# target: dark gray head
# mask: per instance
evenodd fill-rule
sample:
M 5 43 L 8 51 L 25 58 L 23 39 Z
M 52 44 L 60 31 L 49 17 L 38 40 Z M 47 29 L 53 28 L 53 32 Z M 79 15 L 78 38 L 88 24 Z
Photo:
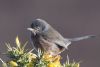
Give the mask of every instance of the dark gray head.
M 35 33 L 39 33 L 44 31 L 48 29 L 49 25 L 45 20 L 41 19 L 36 19 L 32 21 L 31 28 L 29 28 L 27 29 L 31 31 L 31 32 L 35 31 Z

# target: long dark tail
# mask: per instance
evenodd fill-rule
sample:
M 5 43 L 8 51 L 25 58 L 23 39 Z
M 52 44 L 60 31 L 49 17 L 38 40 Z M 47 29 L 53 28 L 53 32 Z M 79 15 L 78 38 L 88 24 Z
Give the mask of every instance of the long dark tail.
M 75 38 L 66 38 L 67 40 L 72 41 L 78 41 L 91 38 L 97 37 L 94 35 L 86 35 L 88 36 L 84 36 Z

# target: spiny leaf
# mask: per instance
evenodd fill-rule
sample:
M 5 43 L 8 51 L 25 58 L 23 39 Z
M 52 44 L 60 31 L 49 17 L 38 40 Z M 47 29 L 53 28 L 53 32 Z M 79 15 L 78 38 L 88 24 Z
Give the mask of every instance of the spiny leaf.
M 16 44 L 19 49 L 21 44 L 21 42 L 20 44 L 19 37 L 17 35 L 16 40 Z
M 28 43 L 28 41 L 26 41 L 22 48 L 23 52 L 25 48 Z

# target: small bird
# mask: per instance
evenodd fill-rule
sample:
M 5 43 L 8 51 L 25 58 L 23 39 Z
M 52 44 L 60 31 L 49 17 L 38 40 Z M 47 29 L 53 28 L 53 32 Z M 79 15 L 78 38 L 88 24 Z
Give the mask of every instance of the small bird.
M 34 20 L 33 20 L 30 28 L 26 28 L 30 31 L 31 31 L 31 37 L 32 43 L 33 43 L 35 48 L 38 49 L 40 49 L 52 55 L 57 55 L 64 51 L 66 49 L 67 49 L 70 44 L 74 41 L 78 41 L 86 39 L 95 37 L 95 35 L 89 35 L 81 37 L 73 38 L 65 38 L 56 30 L 49 24 L 44 20 L 42 19 L 36 19 Z

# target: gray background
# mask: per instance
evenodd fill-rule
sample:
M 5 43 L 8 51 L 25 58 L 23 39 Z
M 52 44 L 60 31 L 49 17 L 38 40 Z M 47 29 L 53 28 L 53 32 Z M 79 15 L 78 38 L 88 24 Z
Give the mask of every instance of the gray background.
M 100 0 L 0 0 L 0 52 L 6 52 L 6 47 L 4 43 L 7 42 L 11 43 L 14 47 L 15 43 L 14 40 L 17 35 L 19 35 L 20 39 L 22 42 L 23 44 L 25 41 L 29 41 L 27 48 L 32 49 L 32 47 L 30 43 L 30 32 L 25 29 L 30 26 L 32 20 L 37 18 L 41 18 L 44 19 L 56 29 L 65 37 L 74 37 L 81 36 L 85 35 L 92 34 L 98 35 L 98 37 L 93 39 L 83 40 L 85 41 L 76 42 L 69 46 L 69 50 L 66 51 L 62 53 L 63 57 L 64 57 L 62 61 L 65 61 L 67 53 L 69 54 L 70 60 L 81 61 L 81 67 L 100 67 L 100 36 L 99 38 L 100 30 Z M 0 55 L 0 58 L 1 56 L 4 60 L 8 59 L 3 55 Z

